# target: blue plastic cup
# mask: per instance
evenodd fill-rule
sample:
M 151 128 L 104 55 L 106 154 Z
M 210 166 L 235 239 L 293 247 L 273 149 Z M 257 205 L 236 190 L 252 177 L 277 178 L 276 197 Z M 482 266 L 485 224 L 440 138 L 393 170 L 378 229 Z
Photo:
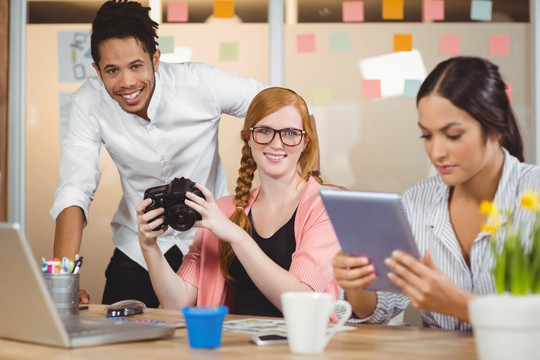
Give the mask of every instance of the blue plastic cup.
M 209 307 L 186 307 L 181 310 L 185 318 L 188 334 L 189 346 L 196 348 L 215 348 L 221 345 L 222 326 L 225 316 L 228 312 L 228 308 L 225 306 L 219 306 Z

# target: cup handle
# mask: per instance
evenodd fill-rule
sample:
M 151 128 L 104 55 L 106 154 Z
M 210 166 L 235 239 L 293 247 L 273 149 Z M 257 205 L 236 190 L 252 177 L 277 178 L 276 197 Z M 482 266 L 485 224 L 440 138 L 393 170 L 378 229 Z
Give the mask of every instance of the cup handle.
M 345 309 L 343 315 L 339 320 L 332 328 L 328 329 L 326 339 L 326 345 L 332 337 L 339 328 L 345 324 L 351 316 L 352 314 L 352 307 L 349 302 L 348 302 L 344 300 L 337 300 L 333 305 L 333 310 L 334 310 L 338 307 L 344 307 Z

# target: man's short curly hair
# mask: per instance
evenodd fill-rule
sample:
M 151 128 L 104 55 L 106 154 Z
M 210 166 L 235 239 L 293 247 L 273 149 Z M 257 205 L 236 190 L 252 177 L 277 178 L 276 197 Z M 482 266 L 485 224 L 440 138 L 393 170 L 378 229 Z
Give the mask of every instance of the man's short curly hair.
M 158 37 L 156 31 L 159 25 L 149 17 L 150 7 L 144 7 L 139 3 L 135 1 L 121 0 L 111 0 L 104 3 L 98 11 L 92 24 L 91 45 L 91 53 L 94 61 L 98 66 L 100 60 L 99 45 L 106 40 L 113 38 L 123 38 L 133 37 L 141 43 L 145 52 L 151 55 L 156 51 L 158 44 L 156 40 Z

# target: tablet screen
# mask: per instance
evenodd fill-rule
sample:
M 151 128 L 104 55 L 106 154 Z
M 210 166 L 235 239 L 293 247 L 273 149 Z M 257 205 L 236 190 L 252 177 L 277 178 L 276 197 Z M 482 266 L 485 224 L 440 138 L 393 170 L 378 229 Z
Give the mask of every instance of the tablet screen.
M 365 289 L 371 290 L 401 292 L 400 288 L 393 284 L 387 277 L 387 273 L 392 271 L 384 263 L 385 258 L 390 257 L 393 250 L 401 250 L 419 259 L 418 251 L 408 222 L 402 206 L 400 194 L 391 193 L 355 191 L 332 189 L 321 189 L 320 193 L 333 226 L 343 251 L 346 255 L 368 257 L 375 268 L 377 275 L 377 280 Z

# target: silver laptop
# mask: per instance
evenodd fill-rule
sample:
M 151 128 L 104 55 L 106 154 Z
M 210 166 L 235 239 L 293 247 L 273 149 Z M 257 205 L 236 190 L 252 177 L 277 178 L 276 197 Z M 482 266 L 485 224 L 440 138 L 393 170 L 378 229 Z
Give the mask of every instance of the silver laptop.
M 320 194 L 343 251 L 346 255 L 368 257 L 375 268 L 377 280 L 365 289 L 384 291 L 401 292 L 400 288 L 393 284 L 387 277 L 387 273 L 393 271 L 384 264 L 385 258 L 390 257 L 394 250 L 401 250 L 419 259 L 419 253 L 401 202 L 401 196 L 395 193 L 351 191 L 332 189 L 321 189 Z
M 102 318 L 87 318 L 76 316 L 60 316 L 57 312 L 47 289 L 40 269 L 34 257 L 23 231 L 18 224 L 6 223 L 0 223 L 0 284 L 2 291 L 0 298 L 0 337 L 28 342 L 68 348 L 72 347 L 91 346 L 112 343 L 161 338 L 172 336 L 176 328 L 169 326 L 118 321 Z

